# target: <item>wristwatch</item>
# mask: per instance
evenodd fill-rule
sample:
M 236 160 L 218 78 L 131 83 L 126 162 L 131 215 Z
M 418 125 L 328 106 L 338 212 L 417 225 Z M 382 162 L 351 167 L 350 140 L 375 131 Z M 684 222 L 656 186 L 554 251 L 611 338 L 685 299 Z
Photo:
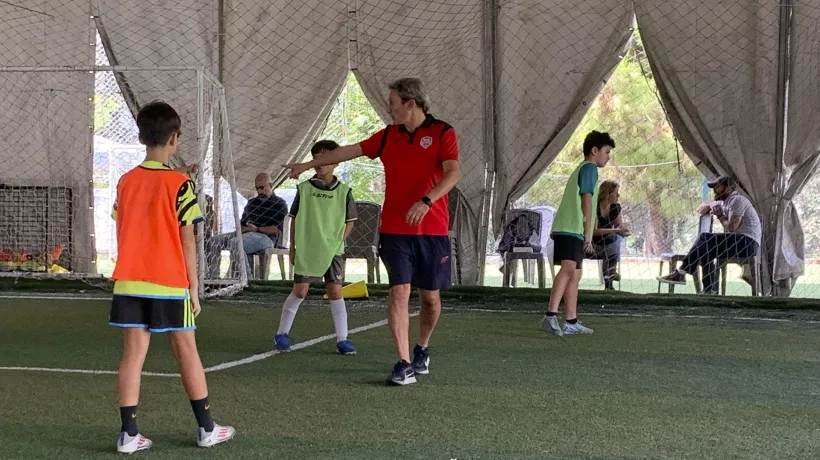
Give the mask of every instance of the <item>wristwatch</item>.
M 432 201 L 428 196 L 423 196 L 420 201 L 429 207 L 432 207 L 433 202 Z

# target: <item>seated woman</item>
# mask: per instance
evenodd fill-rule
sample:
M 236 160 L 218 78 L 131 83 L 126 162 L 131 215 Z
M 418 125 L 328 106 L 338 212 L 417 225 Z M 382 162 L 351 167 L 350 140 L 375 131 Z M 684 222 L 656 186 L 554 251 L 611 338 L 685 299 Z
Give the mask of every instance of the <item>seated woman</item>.
M 605 289 L 610 290 L 614 289 L 612 281 L 620 281 L 620 275 L 617 271 L 617 266 L 620 260 L 620 248 L 622 237 L 629 236 L 629 230 L 623 225 L 619 201 L 619 185 L 616 180 L 608 179 L 601 182 L 598 194 L 597 214 L 598 222 L 593 234 L 593 246 L 595 250 L 595 258 L 602 261 Z

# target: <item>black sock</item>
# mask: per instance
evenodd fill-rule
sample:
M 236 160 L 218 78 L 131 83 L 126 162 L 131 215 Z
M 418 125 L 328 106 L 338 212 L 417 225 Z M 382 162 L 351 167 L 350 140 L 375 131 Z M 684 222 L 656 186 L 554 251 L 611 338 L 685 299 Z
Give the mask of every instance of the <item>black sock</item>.
M 209 412 L 210 406 L 208 397 L 198 400 L 190 400 L 198 425 L 207 432 L 211 432 L 214 428 L 214 423 Z
M 138 430 L 136 420 L 136 414 L 137 406 L 130 406 L 126 407 L 120 407 L 121 423 L 121 431 L 126 432 L 130 436 L 135 436 L 138 434 Z
M 569 324 L 576 324 L 578 322 L 577 318 L 572 318 L 574 319 L 566 319 L 566 321 L 565 322 Z
M 557 312 L 547 312 L 546 315 L 548 317 L 550 317 L 557 316 Z

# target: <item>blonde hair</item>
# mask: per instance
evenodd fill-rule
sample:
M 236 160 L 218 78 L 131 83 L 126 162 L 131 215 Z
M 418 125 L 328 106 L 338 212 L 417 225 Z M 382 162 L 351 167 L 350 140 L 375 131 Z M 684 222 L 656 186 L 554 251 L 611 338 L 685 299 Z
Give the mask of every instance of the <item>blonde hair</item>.
M 599 187 L 598 196 L 598 202 L 600 203 L 604 201 L 617 192 L 619 188 L 619 184 L 616 180 L 612 179 L 607 179 L 602 181 Z

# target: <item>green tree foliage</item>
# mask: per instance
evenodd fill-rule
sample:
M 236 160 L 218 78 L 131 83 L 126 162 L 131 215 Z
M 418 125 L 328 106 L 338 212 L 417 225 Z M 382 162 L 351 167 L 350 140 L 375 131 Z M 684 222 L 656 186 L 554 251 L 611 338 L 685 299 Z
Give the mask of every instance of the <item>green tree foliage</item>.
M 806 185 L 799 195 L 795 197 L 794 204 L 798 211 L 804 231 L 805 245 L 805 258 L 815 261 L 820 258 L 820 225 L 816 225 L 820 220 L 820 200 L 816 200 L 820 193 L 820 175 L 815 175 Z
M 325 127 L 319 138 L 333 140 L 342 145 L 353 144 L 365 139 L 385 126 L 383 122 L 368 101 L 354 75 L 350 73 L 347 79 L 346 85 L 336 102 L 329 116 Z M 364 157 L 360 157 L 339 166 L 336 171 L 338 177 L 353 188 L 354 197 L 358 200 L 367 200 L 382 204 L 384 197 L 384 180 L 382 164 Z M 294 187 L 297 181 L 289 180 L 282 185 L 285 187 Z M 300 181 L 308 178 L 311 173 L 306 173 L 304 177 L 300 177 Z
M 557 207 L 564 189 L 567 177 L 582 159 L 582 146 L 585 135 L 592 130 L 607 131 L 614 137 L 617 146 L 607 167 L 600 171 L 600 179 L 613 178 L 620 182 L 621 205 L 634 233 L 628 244 L 637 252 L 648 254 L 669 252 L 691 243 L 692 234 L 697 224 L 694 211 L 701 200 L 701 175 L 677 143 L 657 95 L 655 86 L 641 52 L 640 42 L 636 39 L 636 44 L 618 66 L 572 137 L 553 163 L 522 199 L 521 206 L 547 205 Z
M 115 96 L 111 94 L 100 94 L 95 94 L 94 109 L 94 129 L 96 133 L 106 127 L 112 120 L 113 114 L 121 108 L 121 104 Z

